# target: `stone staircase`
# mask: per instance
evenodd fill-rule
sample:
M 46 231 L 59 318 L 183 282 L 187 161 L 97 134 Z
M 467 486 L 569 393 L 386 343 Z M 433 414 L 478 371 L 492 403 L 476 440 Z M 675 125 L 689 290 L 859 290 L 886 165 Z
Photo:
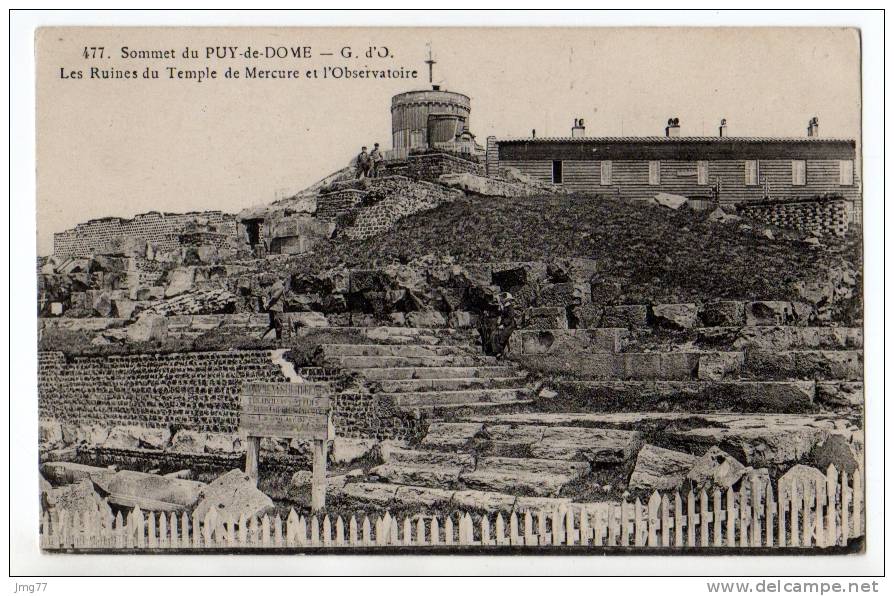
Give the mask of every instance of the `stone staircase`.
M 397 409 L 432 412 L 445 409 L 466 408 L 488 408 L 519 405 L 531 402 L 529 390 L 525 387 L 526 375 L 515 366 L 483 354 L 472 333 L 458 333 L 454 330 L 399 328 L 392 333 L 366 334 L 371 343 L 328 343 L 320 345 L 319 354 L 325 366 L 336 367 L 364 378 L 379 396 L 390 398 Z

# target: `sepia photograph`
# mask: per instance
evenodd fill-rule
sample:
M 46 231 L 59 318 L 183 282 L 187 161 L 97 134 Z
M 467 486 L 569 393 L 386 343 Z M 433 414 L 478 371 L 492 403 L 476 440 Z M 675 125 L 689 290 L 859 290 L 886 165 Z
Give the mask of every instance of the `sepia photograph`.
M 635 556 L 640 567 L 662 554 L 703 561 L 754 558 L 860 559 L 885 530 L 866 505 L 877 470 L 867 469 L 866 401 L 883 400 L 883 386 L 864 383 L 864 212 L 864 171 L 864 121 L 861 29 L 852 26 L 480 27 L 122 26 L 48 25 L 33 29 L 36 235 L 36 343 L 17 346 L 36 362 L 36 461 L 26 461 L 36 514 L 25 520 L 45 560 L 70 555 L 210 555 L 327 555 L 348 564 L 358 555 L 522 555 Z

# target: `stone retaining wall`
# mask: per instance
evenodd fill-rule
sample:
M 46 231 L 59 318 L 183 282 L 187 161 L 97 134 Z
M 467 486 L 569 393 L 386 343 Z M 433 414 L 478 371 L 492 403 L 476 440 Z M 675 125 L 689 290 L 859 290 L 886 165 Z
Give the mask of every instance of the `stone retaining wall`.
M 183 429 L 215 433 L 238 433 L 240 390 L 243 382 L 284 382 L 288 381 L 267 350 L 235 351 L 66 358 L 61 352 L 38 352 L 39 414 L 41 418 L 71 425 L 97 424 L 106 427 L 131 425 L 148 428 Z M 398 411 L 385 398 L 357 392 L 340 394 L 334 399 L 333 418 L 337 436 L 355 438 L 410 439 L 422 432 L 424 421 Z M 307 380 L 333 380 L 339 371 L 331 369 L 314 368 L 301 370 Z
M 62 354 L 43 352 L 39 355 L 38 383 L 40 416 L 72 424 L 96 423 L 108 426 L 133 425 L 154 428 L 184 428 L 209 432 L 232 433 L 238 431 L 239 394 L 242 383 L 247 381 L 278 382 L 287 381 L 278 365 L 272 362 L 270 351 L 247 351 L 206 352 L 95 357 L 77 357 L 67 360 Z
M 740 214 L 779 227 L 795 229 L 812 235 L 842 237 L 846 235 L 848 228 L 848 203 L 845 199 L 833 200 L 817 198 L 810 199 L 776 200 L 772 201 L 740 204 L 737 208 Z

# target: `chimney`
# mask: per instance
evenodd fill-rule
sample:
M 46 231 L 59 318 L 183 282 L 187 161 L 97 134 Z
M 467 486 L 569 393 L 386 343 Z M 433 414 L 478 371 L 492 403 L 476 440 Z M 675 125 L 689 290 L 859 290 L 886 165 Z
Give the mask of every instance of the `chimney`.
M 666 129 L 665 128 L 666 137 L 679 137 L 680 133 L 679 118 L 669 118 Z
M 576 138 L 585 137 L 585 129 L 584 120 L 581 118 L 576 118 L 574 121 L 574 125 L 571 130 L 571 137 Z
M 727 121 L 724 117 L 720 122 L 719 131 L 719 136 L 722 137 L 726 137 L 728 136 L 727 131 Z
M 814 116 L 809 122 L 807 130 L 807 137 L 819 137 L 819 130 L 818 117 Z
M 536 129 L 532 129 L 532 138 L 536 138 Z

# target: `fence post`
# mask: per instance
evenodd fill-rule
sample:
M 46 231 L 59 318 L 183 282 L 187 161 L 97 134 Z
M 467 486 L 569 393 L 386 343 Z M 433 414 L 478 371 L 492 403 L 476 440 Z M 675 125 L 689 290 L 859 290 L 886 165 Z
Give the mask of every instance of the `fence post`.
M 620 546 L 628 546 L 629 544 L 630 525 L 629 504 L 626 498 L 621 500 L 620 509 Z
M 747 482 L 743 482 L 739 492 L 739 516 L 740 520 L 739 533 L 739 545 L 742 547 L 746 547 L 750 546 L 749 542 L 748 527 L 751 516 L 749 512 L 747 489 Z
M 661 545 L 667 548 L 670 544 L 670 523 L 669 500 L 667 495 L 662 495 L 661 500 Z
M 857 537 L 864 535 L 863 526 L 863 517 L 862 512 L 864 497 L 863 492 L 862 479 L 863 471 L 862 467 L 858 467 L 853 474 L 852 510 L 853 526 L 854 530 L 853 535 Z
M 762 531 L 761 530 L 761 506 L 762 486 L 759 482 L 757 477 L 752 477 L 751 488 L 751 507 L 752 511 L 751 544 L 752 548 L 761 546 Z
M 357 546 L 358 542 L 358 527 L 356 519 L 354 515 L 352 515 L 349 521 L 349 544 L 352 546 Z
M 645 534 L 645 529 L 643 526 L 643 507 L 639 498 L 637 497 L 634 503 L 635 511 L 634 509 L 635 528 L 634 545 L 638 547 L 643 546 L 643 537 Z
M 715 487 L 712 492 L 712 526 L 713 537 L 712 546 L 722 546 L 722 529 L 725 518 L 725 514 L 722 509 L 722 492 L 720 488 Z
M 430 524 L 430 542 L 432 546 L 437 546 L 440 542 L 440 529 L 438 520 L 436 516 L 432 516 Z
M 726 513 L 725 511 L 727 535 L 726 546 L 728 547 L 735 547 L 735 524 L 736 520 L 735 507 L 735 494 L 731 486 L 727 491 L 726 496 Z
M 575 536 L 575 530 L 573 510 L 570 507 L 565 510 L 565 545 L 572 546 L 576 543 Z
M 658 545 L 657 529 L 659 522 L 659 518 L 658 516 L 661 498 L 656 490 L 648 501 L 648 546 L 653 547 Z
M 452 516 L 448 514 L 445 518 L 444 528 L 445 538 L 445 544 L 449 545 L 453 545 L 453 535 L 454 529 L 452 520 Z
M 813 522 L 811 518 L 812 503 L 815 499 L 811 492 L 816 492 L 815 485 L 812 491 L 809 491 L 809 483 L 805 481 L 800 484 L 802 484 L 803 510 L 802 535 L 801 545 L 804 547 L 810 547 L 811 545 L 813 530 Z
M 708 496 L 706 490 L 702 488 L 699 495 L 699 507 L 700 541 L 700 546 L 705 547 L 709 546 L 709 532 L 708 525 L 710 518 L 708 514 L 709 512 L 709 505 Z
M 683 546 L 683 525 L 684 523 L 682 507 L 682 499 L 679 492 L 674 492 L 674 517 L 673 521 L 674 529 L 674 546 L 679 547 Z M 688 515 L 686 521 L 687 533 L 692 525 L 692 515 L 687 511 Z M 687 503 L 687 509 L 690 504 L 691 503 Z
M 840 523 L 841 531 L 839 545 L 846 546 L 848 541 L 849 525 L 848 513 L 849 499 L 849 490 L 847 478 L 847 472 L 843 469 L 841 472 L 840 484 L 841 488 L 841 496 Z
M 518 521 L 516 512 L 512 511 L 510 515 L 509 522 L 509 543 L 514 546 L 519 544 Z
M 800 539 L 801 533 L 799 529 L 800 517 L 800 513 L 803 506 L 803 498 L 797 490 L 797 482 L 793 481 L 788 485 L 790 506 L 789 511 L 789 515 L 791 519 L 790 538 L 791 546 L 796 547 L 800 546 Z
M 580 544 L 583 546 L 588 546 L 590 542 L 589 514 L 586 508 L 582 506 L 580 509 Z
M 505 532 L 504 521 L 501 513 L 498 512 L 498 515 L 495 521 L 495 537 L 497 545 L 505 545 Z
M 530 546 L 534 543 L 533 532 L 533 526 L 532 519 L 531 515 L 529 511 L 525 511 L 524 516 L 523 522 L 524 534 L 524 543 L 526 546 Z
M 838 543 L 838 530 L 836 526 L 836 519 L 838 500 L 838 472 L 833 464 L 830 464 L 827 470 L 827 480 L 826 487 L 827 493 L 826 508 L 826 525 L 825 546 L 832 546 Z
M 423 547 L 426 543 L 426 533 L 424 521 L 421 515 L 417 520 L 416 529 L 417 539 L 416 544 Z

